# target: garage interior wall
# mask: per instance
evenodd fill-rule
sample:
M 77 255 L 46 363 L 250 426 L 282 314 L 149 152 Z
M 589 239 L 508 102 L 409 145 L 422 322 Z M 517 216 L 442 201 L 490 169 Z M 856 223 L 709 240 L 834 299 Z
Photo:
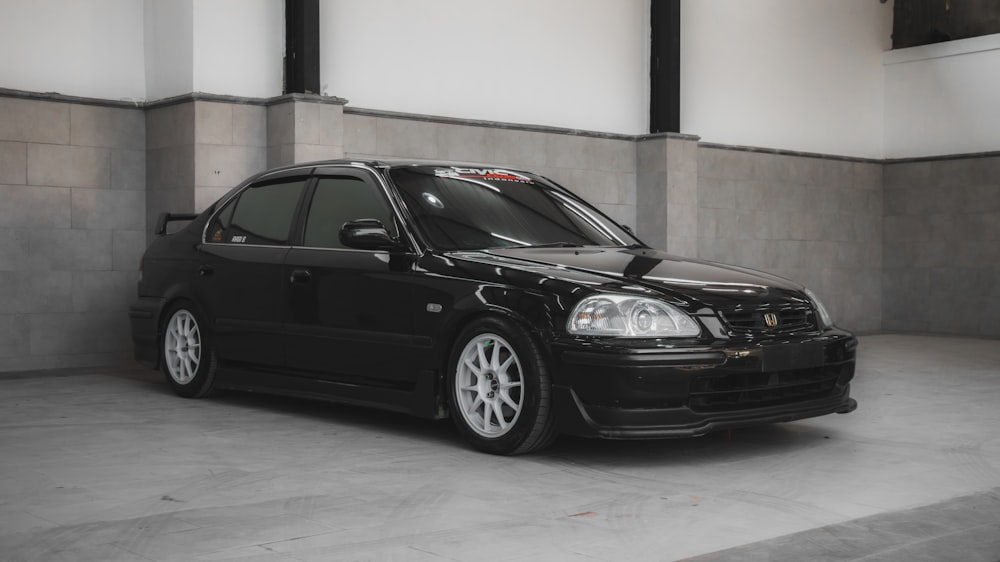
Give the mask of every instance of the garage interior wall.
M 732 0 L 681 0 L 681 132 L 698 135 L 707 142 L 869 158 L 882 158 L 883 118 L 883 52 L 891 47 L 893 3 L 874 0 L 810 0 L 804 3 L 787 0 L 755 0 L 749 3 Z
M 756 116 L 733 115 L 730 133 L 716 123 L 678 135 L 637 135 L 628 108 L 645 110 L 646 83 L 631 70 L 632 85 L 602 94 L 603 100 L 574 97 L 497 100 L 485 95 L 489 107 L 459 107 L 455 116 L 430 108 L 415 110 L 406 83 L 392 89 L 395 97 L 370 98 L 367 105 L 331 96 L 280 96 L 281 16 L 268 17 L 270 2 L 249 2 L 247 19 L 230 25 L 253 25 L 262 38 L 253 57 L 269 59 L 257 66 L 221 45 L 242 40 L 218 24 L 223 0 L 147 0 L 140 11 L 133 2 L 87 4 L 92 25 L 72 29 L 71 41 L 40 44 L 47 68 L 6 56 L 0 64 L 0 171 L 0 371 L 109 364 L 129 359 L 127 304 L 133 298 L 138 263 L 157 212 L 199 210 L 248 175 L 273 165 L 329 157 L 437 158 L 491 162 L 537 170 L 574 189 L 617 220 L 635 226 L 643 240 L 673 253 L 764 269 L 799 280 L 818 290 L 843 326 L 858 330 L 919 330 L 1000 337 L 1000 255 L 1000 173 L 999 140 L 980 136 L 968 154 L 956 153 L 955 135 L 928 136 L 919 154 L 892 142 L 900 118 L 878 109 L 880 128 L 865 127 L 863 140 L 851 141 L 855 132 L 835 128 L 828 136 L 840 146 L 817 150 L 811 130 L 828 120 L 770 119 L 780 143 L 746 134 Z M 868 94 L 871 58 L 878 58 L 884 82 L 878 96 L 915 111 L 944 102 L 946 91 L 908 93 L 896 66 L 929 60 L 942 83 L 963 83 L 965 110 L 993 119 L 998 115 L 983 93 L 993 86 L 980 80 L 989 49 L 909 61 L 906 53 L 867 50 L 859 60 Z M 0 18 L 0 49 L 17 53 L 14 18 L 31 22 L 69 2 L 14 2 L 14 17 Z M 805 19 L 797 3 L 787 0 L 796 26 L 826 26 L 830 20 L 853 29 L 870 4 L 817 2 L 823 10 L 848 10 L 837 18 Z M 646 2 L 622 4 L 592 0 L 590 7 L 604 18 L 623 12 L 608 41 L 646 21 Z M 576 50 L 559 53 L 570 63 L 609 59 L 601 41 L 587 47 L 572 37 Z M 322 69 L 330 94 L 345 95 L 360 76 L 341 82 L 335 65 Z M 567 84 L 557 73 L 550 77 L 535 74 L 529 90 L 537 92 Z M 548 18 L 547 34 L 560 34 L 557 15 L 524 9 L 537 20 Z M 615 56 L 645 61 L 645 43 L 636 42 Z M 784 91 L 797 73 L 769 74 L 771 88 Z M 882 44 L 881 24 L 864 28 L 869 45 Z M 46 24 L 57 32 L 73 23 L 47 17 Z M 240 68 L 213 75 L 232 56 Z M 815 112 L 840 111 L 813 99 Z M 451 71 L 445 52 L 432 55 Z M 600 125 L 591 114 L 612 115 Z M 330 0 L 321 9 L 346 8 Z M 132 51 L 110 54 L 107 45 Z M 97 79 L 74 79 L 71 70 Z M 870 154 L 874 133 L 880 153 Z M 697 55 L 705 66 L 717 58 Z M 459 88 L 460 98 L 479 99 Z

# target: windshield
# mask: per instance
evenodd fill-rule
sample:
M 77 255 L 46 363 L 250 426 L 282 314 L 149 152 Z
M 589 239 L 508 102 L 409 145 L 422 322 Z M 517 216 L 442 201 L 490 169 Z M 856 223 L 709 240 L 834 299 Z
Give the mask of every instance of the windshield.
M 589 205 L 560 189 L 538 176 L 505 170 L 434 166 L 414 166 L 391 169 L 390 174 L 419 229 L 433 247 L 442 250 L 470 250 L 507 247 L 526 247 L 625 246 L 639 243 L 629 233 Z

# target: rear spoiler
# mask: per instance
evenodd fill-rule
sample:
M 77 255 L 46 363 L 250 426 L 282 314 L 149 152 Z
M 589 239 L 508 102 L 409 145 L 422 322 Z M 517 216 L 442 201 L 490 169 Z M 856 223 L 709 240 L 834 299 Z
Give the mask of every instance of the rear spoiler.
M 159 216 L 155 227 L 154 234 L 159 235 L 164 235 L 166 232 L 166 227 L 169 222 L 182 220 L 189 221 L 197 218 L 200 214 L 192 213 L 176 213 L 162 212 Z

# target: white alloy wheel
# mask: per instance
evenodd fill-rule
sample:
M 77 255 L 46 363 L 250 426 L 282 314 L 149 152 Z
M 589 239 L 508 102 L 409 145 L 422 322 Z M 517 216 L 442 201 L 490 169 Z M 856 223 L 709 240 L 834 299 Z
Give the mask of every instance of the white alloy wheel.
M 164 340 L 164 358 L 167 371 L 172 379 L 180 385 L 185 385 L 191 382 L 198 372 L 201 360 L 201 336 L 198 324 L 192 313 L 184 309 L 178 309 L 167 323 Z
M 496 334 L 485 333 L 477 336 L 468 342 L 459 357 L 455 375 L 460 414 L 471 429 L 481 436 L 491 438 L 503 436 L 514 426 L 523 409 L 522 370 L 517 354 L 508 342 Z

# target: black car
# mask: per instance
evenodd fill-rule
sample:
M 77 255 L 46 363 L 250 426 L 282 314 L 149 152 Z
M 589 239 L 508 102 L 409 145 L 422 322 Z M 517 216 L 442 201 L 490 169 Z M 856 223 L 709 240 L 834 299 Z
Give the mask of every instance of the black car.
M 326 161 L 274 169 L 252 177 L 198 215 L 161 215 L 156 238 L 143 257 L 138 299 L 129 312 L 137 361 L 162 370 L 177 395 L 203 397 L 216 388 L 250 390 L 373 406 L 429 418 L 451 417 L 461 434 L 478 449 L 495 454 L 522 454 L 545 447 L 560 433 L 611 438 L 695 437 L 712 431 L 853 411 L 857 403 L 848 395 L 855 368 L 856 337 L 836 327 L 814 294 L 791 281 L 748 269 L 679 258 L 651 249 L 579 197 L 538 174 L 488 166 L 370 161 Z M 165 234 L 168 221 L 191 221 L 176 233 Z

